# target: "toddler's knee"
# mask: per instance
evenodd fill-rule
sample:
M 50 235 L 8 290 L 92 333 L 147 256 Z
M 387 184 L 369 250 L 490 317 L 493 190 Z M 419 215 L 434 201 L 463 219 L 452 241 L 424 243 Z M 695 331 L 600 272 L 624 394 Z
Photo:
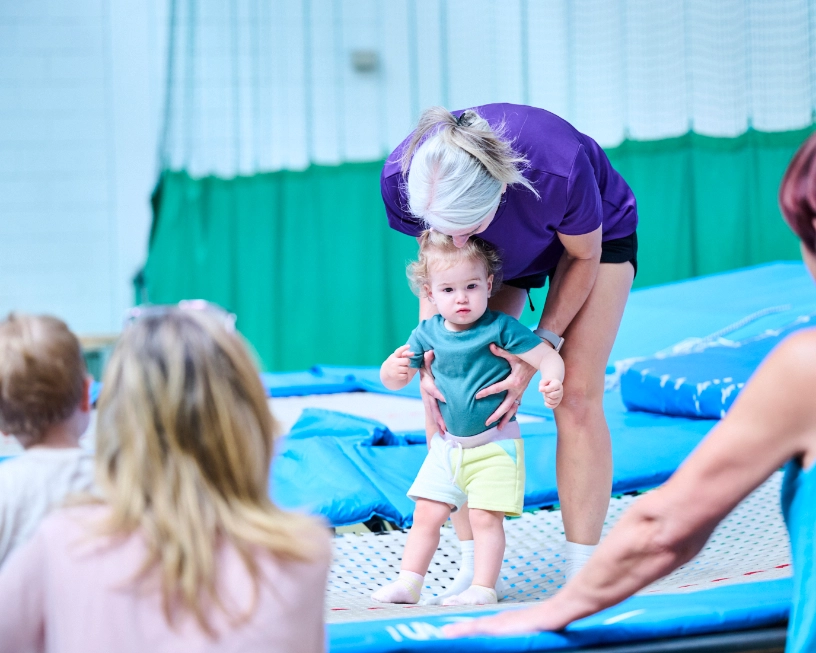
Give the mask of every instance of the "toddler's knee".
M 470 508 L 470 521 L 471 525 L 474 530 L 485 530 L 495 528 L 497 524 L 501 526 L 504 517 L 504 513 Z
M 418 499 L 414 513 L 414 520 L 415 524 L 419 523 L 426 524 L 438 527 L 445 523 L 450 515 L 451 509 L 448 505 L 440 502 L 426 499 Z

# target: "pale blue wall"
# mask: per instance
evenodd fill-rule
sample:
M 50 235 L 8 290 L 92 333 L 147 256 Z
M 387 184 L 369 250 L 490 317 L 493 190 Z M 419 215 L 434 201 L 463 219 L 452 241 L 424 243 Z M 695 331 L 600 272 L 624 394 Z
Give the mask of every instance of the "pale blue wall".
M 53 313 L 65 319 L 80 334 L 98 334 L 119 330 L 122 312 L 132 299 L 130 279 L 144 259 L 150 218 L 148 198 L 156 177 L 158 120 L 162 100 L 167 11 L 162 0 L 6 0 L 0 3 L 0 315 L 12 310 Z

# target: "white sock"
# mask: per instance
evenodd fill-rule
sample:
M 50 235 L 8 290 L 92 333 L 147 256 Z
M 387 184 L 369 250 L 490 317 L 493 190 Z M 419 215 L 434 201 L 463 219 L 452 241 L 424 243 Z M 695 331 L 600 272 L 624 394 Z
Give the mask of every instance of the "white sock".
M 381 588 L 372 594 L 371 598 L 376 601 L 384 603 L 415 604 L 419 601 L 424 576 L 418 574 L 410 571 L 401 570 L 397 580 Z
M 446 598 L 460 594 L 466 590 L 471 586 L 474 574 L 474 540 L 459 541 L 462 555 L 459 570 L 452 582 L 445 592 L 437 596 L 429 597 L 422 602 L 426 605 L 441 605 Z M 497 581 L 495 590 L 499 598 L 502 598 L 506 589 L 503 581 L 500 576 Z
M 483 605 L 494 604 L 498 602 L 498 597 L 495 589 L 477 585 L 471 585 L 467 590 L 457 595 L 447 597 L 442 604 L 446 606 L 459 605 Z
M 597 547 L 597 545 L 585 545 L 567 541 L 565 548 L 565 570 L 566 580 L 569 581 L 585 566 Z

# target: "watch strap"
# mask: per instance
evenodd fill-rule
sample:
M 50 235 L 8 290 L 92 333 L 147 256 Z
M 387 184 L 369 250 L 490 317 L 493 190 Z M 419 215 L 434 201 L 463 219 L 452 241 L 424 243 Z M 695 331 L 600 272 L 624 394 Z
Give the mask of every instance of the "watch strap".
M 535 328 L 533 331 L 537 336 L 551 344 L 556 352 L 559 352 L 564 342 L 564 338 L 547 329 L 541 328 Z

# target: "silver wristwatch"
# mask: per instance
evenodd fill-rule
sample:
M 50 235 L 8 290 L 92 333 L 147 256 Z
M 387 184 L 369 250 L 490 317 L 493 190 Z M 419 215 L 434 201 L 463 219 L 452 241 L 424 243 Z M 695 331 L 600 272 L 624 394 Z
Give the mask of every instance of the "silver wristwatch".
M 549 342 L 553 347 L 556 352 L 560 351 L 564 343 L 564 338 L 559 336 L 552 331 L 542 328 L 536 328 L 533 332 L 543 340 Z

